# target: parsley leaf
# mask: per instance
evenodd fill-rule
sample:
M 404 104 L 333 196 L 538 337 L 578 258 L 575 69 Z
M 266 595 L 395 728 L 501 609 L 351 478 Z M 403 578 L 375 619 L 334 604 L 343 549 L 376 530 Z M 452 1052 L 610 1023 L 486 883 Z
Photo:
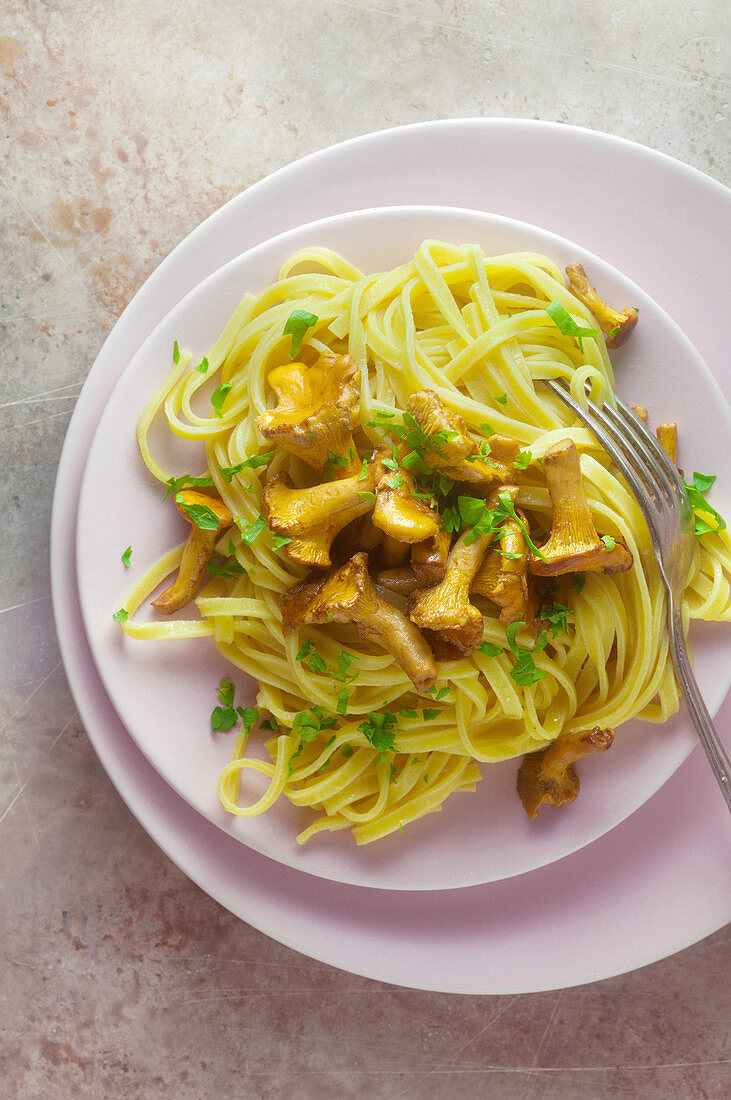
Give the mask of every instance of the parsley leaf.
M 195 503 L 186 503 L 182 493 L 177 493 L 175 499 L 182 509 L 199 529 L 215 531 L 218 530 L 219 520 L 214 511 L 206 505 Z
M 121 556 L 121 560 L 124 566 L 128 568 L 130 565 L 130 561 L 132 553 L 132 547 L 128 546 L 125 550 Z
M 267 529 L 267 522 L 262 515 L 258 515 L 257 519 L 247 524 L 241 532 L 241 541 L 250 546 L 262 532 Z
M 129 615 L 125 608 L 121 608 L 114 613 L 112 617 L 115 622 L 119 623 L 123 623 L 127 620 Z
M 503 651 L 501 647 L 485 641 L 478 646 L 478 651 L 489 657 L 498 657 Z
M 599 335 L 599 330 L 580 326 L 569 314 L 563 305 L 555 299 L 545 308 L 554 323 L 564 335 L 572 336 L 577 339 L 581 352 L 583 353 L 582 337 L 594 337 Z
M 185 474 L 177 478 L 173 477 L 167 479 L 166 484 L 168 488 L 165 493 L 163 500 L 167 499 L 171 495 L 176 492 L 185 487 L 210 487 L 214 484 L 212 478 L 206 475 L 198 477 Z
M 208 370 L 210 365 L 208 359 L 204 355 L 201 361 L 194 369 L 200 373 L 205 374 Z
M 359 730 L 373 746 L 376 750 L 383 752 L 394 749 L 397 719 L 395 714 L 389 711 L 371 712 L 366 713 L 367 721 L 359 725 Z
M 338 693 L 337 698 L 336 711 L 343 716 L 347 714 L 347 708 L 349 700 L 349 693 L 347 689 L 343 688 Z
M 222 679 L 217 690 L 220 705 L 214 708 L 210 717 L 211 730 L 215 732 L 225 732 L 229 730 L 237 723 L 237 712 L 234 707 L 235 687 L 231 679 Z
M 513 465 L 516 470 L 526 470 L 532 459 L 532 452 L 529 450 L 524 450 L 519 453 L 514 461 Z
M 217 417 L 222 418 L 222 407 L 228 395 L 232 388 L 232 383 L 221 383 L 216 389 L 211 396 L 211 404 Z
M 179 346 L 177 341 L 178 340 L 174 341 L 173 354 L 173 360 L 174 364 L 178 365 L 180 358 L 180 353 Z
M 428 708 L 424 709 L 422 713 L 424 721 L 431 721 L 439 717 L 442 712 L 438 709 Z
M 616 540 L 611 536 L 602 536 L 601 540 L 604 544 L 608 552 L 610 552 L 615 549 L 616 545 Z
M 292 539 L 290 537 L 273 534 L 272 537 L 272 545 L 274 549 L 280 549 L 290 543 L 291 543 Z
M 239 473 L 245 468 L 257 468 L 266 465 L 274 455 L 274 450 L 263 454 L 251 456 L 230 467 L 218 467 L 218 471 L 224 480 L 230 485 L 234 476 Z
M 283 335 L 292 334 L 292 339 L 290 353 L 290 359 L 294 359 L 296 355 L 300 352 L 305 334 L 309 328 L 313 327 L 318 322 L 318 317 L 312 313 L 304 310 L 296 310 L 291 313 L 286 322 L 283 331 Z
M 571 575 L 571 583 L 572 587 L 578 594 L 582 591 L 586 582 L 586 575 L 582 572 L 578 572 Z
M 442 687 L 441 689 L 437 689 L 436 685 L 431 688 L 427 694 L 433 695 L 436 701 L 440 701 L 448 694 L 450 690 L 449 686 Z
M 359 491 L 358 495 L 365 500 L 372 503 L 375 503 L 376 498 L 374 493 L 370 491 Z
M 239 576 L 245 575 L 246 571 L 233 554 L 229 559 L 219 564 L 209 561 L 206 565 L 206 571 L 212 575 L 221 577 L 223 579 L 232 579 Z
M 334 467 L 347 468 L 348 464 L 348 459 L 343 456 L 333 453 L 332 451 L 328 451 L 328 456 L 323 468 L 323 473 L 326 478 L 331 478 L 334 471 Z
M 504 393 L 495 397 L 495 401 L 503 405 L 507 405 L 507 395 L 508 394 Z
M 549 633 L 552 638 L 561 633 L 567 633 L 568 629 L 568 616 L 572 613 L 569 608 L 555 601 L 552 605 L 545 604 L 540 608 L 539 617 L 547 626 Z
M 705 495 L 712 486 L 716 479 L 716 475 L 706 475 L 696 471 L 693 475 L 693 485 L 684 482 L 686 492 L 695 516 L 694 532 L 697 538 L 708 532 L 717 532 L 726 528 L 726 523 L 722 516 L 713 508 L 705 498 Z

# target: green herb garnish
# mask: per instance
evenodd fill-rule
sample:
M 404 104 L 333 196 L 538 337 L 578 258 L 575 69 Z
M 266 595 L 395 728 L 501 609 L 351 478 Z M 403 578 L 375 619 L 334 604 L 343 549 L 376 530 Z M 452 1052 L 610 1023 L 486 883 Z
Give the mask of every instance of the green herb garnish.
M 222 418 L 222 407 L 226 399 L 232 388 L 232 383 L 221 383 L 216 389 L 211 396 L 211 404 L 217 417 Z
M 131 546 L 128 546 L 125 550 L 121 556 L 121 560 L 124 565 L 127 569 L 130 565 L 131 556 L 133 551 Z
M 129 613 L 123 608 L 121 608 L 115 612 L 112 617 L 115 622 L 120 624 L 125 622 L 129 617 Z
M 304 310 L 295 310 L 289 316 L 285 324 L 283 331 L 283 335 L 292 335 L 292 340 L 289 354 L 291 359 L 294 359 L 301 349 L 304 337 L 308 329 L 317 324 L 318 317 L 314 314 Z
M 554 323 L 564 335 L 572 336 L 577 339 L 580 350 L 583 354 L 583 337 L 594 337 L 599 335 L 599 330 L 580 326 L 570 315 L 563 305 L 555 299 L 545 309 Z
M 685 489 L 695 516 L 694 531 L 697 538 L 708 532 L 717 532 L 726 528 L 726 523 L 722 516 L 713 508 L 705 498 L 705 494 L 709 491 L 716 479 L 716 475 L 707 475 L 694 471 L 692 484 L 684 483 Z M 712 523 L 705 517 L 711 517 Z
M 186 503 L 184 499 L 183 493 L 177 493 L 175 499 L 182 509 L 199 529 L 217 531 L 219 524 L 219 519 L 211 508 L 206 505 L 195 503 Z

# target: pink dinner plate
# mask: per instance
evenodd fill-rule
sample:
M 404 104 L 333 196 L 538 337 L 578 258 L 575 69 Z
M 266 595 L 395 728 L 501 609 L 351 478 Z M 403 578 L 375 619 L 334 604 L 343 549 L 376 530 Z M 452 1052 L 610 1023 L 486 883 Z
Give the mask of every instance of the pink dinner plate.
M 648 405 L 653 424 L 682 415 L 681 461 L 697 470 L 718 469 L 731 449 L 731 416 L 713 376 L 676 324 L 640 288 L 580 246 L 538 228 L 496 215 L 452 207 L 406 206 L 351 212 L 299 226 L 254 247 L 216 271 L 185 296 L 153 331 L 124 372 L 99 420 L 81 488 L 77 529 L 77 576 L 86 632 L 97 669 L 118 715 L 144 753 L 168 783 L 205 817 L 262 854 L 308 873 L 355 885 L 392 889 L 439 890 L 495 881 L 526 872 L 568 855 L 607 832 L 649 798 L 687 757 L 697 741 L 682 712 L 660 725 L 636 721 L 622 725 L 610 753 L 581 767 L 582 795 L 568 809 L 543 811 L 535 822 L 528 820 L 516 792 L 517 761 L 484 765 L 476 793 L 451 796 L 441 810 L 370 846 L 357 848 L 349 831 L 322 834 L 304 847 L 295 838 L 315 817 L 281 799 L 269 812 L 252 819 L 227 814 L 217 796 L 217 777 L 230 758 L 233 734 L 211 733 L 209 717 L 221 678 L 232 676 L 242 704 L 254 705 L 257 685 L 224 661 L 210 638 L 173 642 L 132 640 L 111 620 L 131 583 L 180 539 L 180 519 L 140 460 L 135 427 L 148 398 L 165 381 L 175 340 L 193 352 L 193 363 L 208 351 L 246 290 L 257 294 L 272 282 L 285 260 L 302 248 L 319 246 L 335 250 L 366 272 L 393 269 L 407 260 L 425 239 L 476 243 L 492 256 L 516 251 L 548 254 L 560 268 L 579 260 L 611 301 L 635 304 L 642 318 L 630 342 L 612 356 L 619 391 L 632 403 Z M 726 625 L 701 623 L 691 630 L 696 673 L 712 713 L 725 697 L 731 676 L 731 632 Z M 205 468 L 204 451 L 159 430 L 152 448 L 162 466 L 176 474 Z M 731 515 L 731 480 L 714 492 L 715 506 Z M 242 798 L 253 802 L 263 784 L 244 780 Z M 132 564 L 125 570 L 119 556 L 128 544 L 134 548 Z M 254 737 L 249 750 L 267 760 L 261 738 Z M 153 621 L 156 615 L 145 605 L 137 616 Z M 690 385 L 696 401 L 689 409 L 684 393 Z M 113 507 L 107 505 L 109 484 L 115 484 Z
M 529 222 L 582 243 L 643 288 L 678 321 L 728 394 L 731 380 L 721 325 L 726 305 L 715 262 L 731 212 L 729 192 L 700 173 L 649 149 L 593 131 L 533 121 L 472 119 L 418 124 L 358 138 L 298 161 L 239 195 L 189 235 L 148 280 L 115 326 L 92 369 L 72 419 L 59 468 L 52 524 L 52 583 L 57 630 L 71 688 L 95 749 L 116 787 L 145 829 L 192 880 L 242 919 L 302 953 L 356 973 L 407 986 L 465 993 L 516 993 L 569 986 L 624 972 L 680 950 L 722 926 L 731 914 L 731 883 L 727 815 L 705 760 L 698 749 L 648 802 L 604 837 L 558 862 L 504 881 L 444 891 L 388 891 L 321 880 L 252 851 L 194 810 L 152 767 L 122 723 L 102 685 L 84 632 L 76 580 L 75 534 L 78 497 L 95 426 L 119 378 L 148 335 L 186 293 L 245 249 L 308 220 L 365 207 L 412 203 L 473 207 Z M 731 723 L 728 699 L 716 718 L 722 734 Z

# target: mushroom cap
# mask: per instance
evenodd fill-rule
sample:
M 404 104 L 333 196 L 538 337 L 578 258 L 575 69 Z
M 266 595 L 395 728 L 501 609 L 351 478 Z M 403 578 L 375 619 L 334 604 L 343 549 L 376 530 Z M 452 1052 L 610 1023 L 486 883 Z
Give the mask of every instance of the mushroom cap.
M 597 726 L 593 730 L 564 733 L 554 742 L 545 748 L 525 756 L 519 768 L 517 779 L 517 789 L 529 818 L 535 818 L 538 810 L 542 805 L 560 806 L 575 799 L 579 791 L 579 779 L 572 763 L 587 754 L 607 751 L 613 743 L 615 733 L 610 729 L 601 729 Z
M 278 397 L 278 405 L 258 418 L 257 425 L 263 437 L 277 443 L 319 471 L 331 466 L 333 475 L 339 478 L 354 475 L 361 466 L 351 435 L 359 420 L 358 410 L 360 370 L 348 356 L 337 356 L 331 352 L 324 352 L 313 366 L 297 362 L 277 367 L 269 373 L 267 381 Z
M 328 568 L 331 564 L 330 548 L 336 535 L 351 522 L 371 510 L 372 502 L 361 494 L 370 492 L 370 484 L 367 478 L 362 481 L 356 477 L 325 483 L 305 489 L 293 488 L 286 473 L 278 473 L 267 483 L 262 498 L 262 507 L 271 530 L 292 540 L 286 546 L 286 552 L 291 559 L 305 565 L 311 565 Z

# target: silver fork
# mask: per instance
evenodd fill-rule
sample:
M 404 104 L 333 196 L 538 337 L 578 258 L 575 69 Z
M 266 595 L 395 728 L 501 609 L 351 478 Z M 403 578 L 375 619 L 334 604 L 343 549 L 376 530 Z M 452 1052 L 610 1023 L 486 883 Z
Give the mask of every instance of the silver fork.
M 706 707 L 691 666 L 682 626 L 681 611 L 682 598 L 690 567 L 695 540 L 693 532 L 693 512 L 681 477 L 667 454 L 639 417 L 618 397 L 616 409 L 607 404 L 600 407 L 589 400 L 586 410 L 572 398 L 561 380 L 546 380 L 545 384 L 565 403 L 593 434 L 623 474 L 635 497 L 647 523 L 660 573 L 667 595 L 667 615 L 671 651 L 676 675 L 687 701 L 690 714 L 714 774 L 723 793 L 727 806 L 731 811 L 731 764 Z

